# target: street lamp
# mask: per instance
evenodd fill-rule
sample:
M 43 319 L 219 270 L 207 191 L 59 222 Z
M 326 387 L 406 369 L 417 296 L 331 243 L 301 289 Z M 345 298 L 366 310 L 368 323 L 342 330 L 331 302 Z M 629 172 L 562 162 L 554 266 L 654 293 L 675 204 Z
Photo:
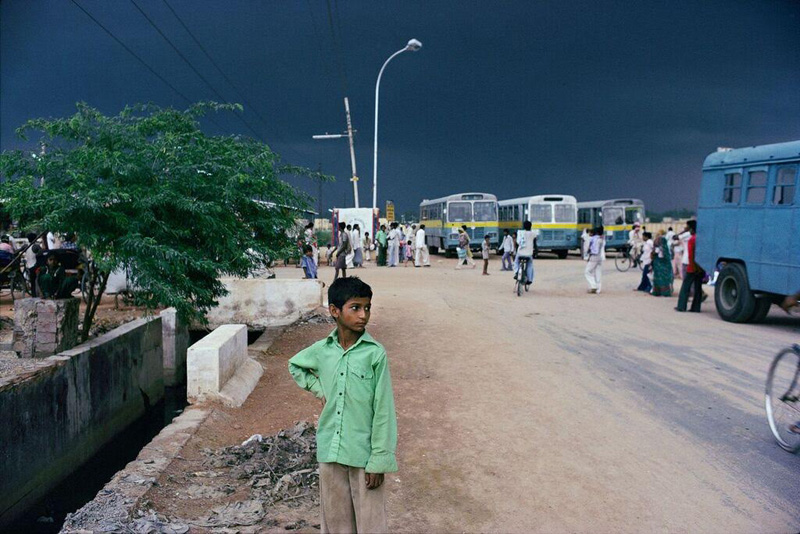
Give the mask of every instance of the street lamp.
M 375 108 L 374 139 L 373 181 L 373 209 L 377 208 L 377 171 L 378 137 L 378 122 L 379 100 L 379 92 L 381 77 L 386 66 L 393 58 L 402 53 L 408 51 L 416 52 L 422 47 L 422 43 L 415 39 L 411 39 L 404 48 L 399 50 L 390 56 L 385 62 L 380 70 L 376 83 L 375 96 Z

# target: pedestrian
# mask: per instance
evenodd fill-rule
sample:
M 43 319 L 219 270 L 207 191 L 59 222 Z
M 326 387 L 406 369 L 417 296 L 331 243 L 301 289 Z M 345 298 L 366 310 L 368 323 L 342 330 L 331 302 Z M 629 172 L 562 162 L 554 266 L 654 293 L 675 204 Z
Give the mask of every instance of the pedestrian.
M 385 474 L 398 471 L 396 457 L 397 425 L 388 358 L 384 348 L 365 331 L 370 318 L 372 289 L 357 277 L 336 280 L 328 290 L 329 310 L 336 323 L 336 328 L 325 338 L 298 353 L 289 360 L 289 371 L 297 384 L 321 400 L 322 410 L 319 417 L 316 436 L 319 477 L 321 522 L 321 533 L 387 533 Z
M 339 222 L 339 244 L 336 253 L 335 274 L 334 281 L 339 278 L 339 271 L 342 270 L 342 277 L 346 279 L 347 259 L 347 255 L 351 252 L 352 248 L 350 241 L 350 237 L 346 229 L 346 224 L 343 222 Z
M 581 245 L 581 256 L 584 261 L 588 261 L 588 251 L 589 241 L 591 237 L 591 233 L 588 228 L 584 228 L 580 237 Z
M 305 228 L 304 234 L 304 238 L 305 244 L 312 247 L 312 256 L 314 263 L 318 265 L 318 245 L 316 237 L 314 233 L 314 225 L 313 221 L 307 224 Z
M 371 238 L 369 232 L 365 232 L 363 242 L 364 258 L 366 262 L 371 262 L 371 251 L 375 248 Z
M 458 258 L 456 269 L 461 269 L 463 265 L 470 265 L 473 269 L 475 266 L 475 262 L 467 255 L 467 251 L 469 248 L 469 239 L 463 228 L 458 228 L 458 240 L 459 242 L 457 250 Z
M 350 250 L 346 256 L 346 264 L 347 268 L 354 268 L 353 261 L 355 254 L 353 246 L 352 233 L 353 228 L 351 224 L 346 224 L 346 233 L 347 233 L 350 245 Z
M 489 259 L 490 247 L 490 236 L 485 234 L 482 244 L 483 275 L 489 275 L 488 270 Z
M 304 278 L 309 279 L 317 279 L 317 265 L 314 261 L 313 254 L 313 249 L 311 245 L 304 245 L 303 251 L 303 255 L 300 262 L 302 268 L 304 272 Z
M 412 239 L 408 239 L 403 248 L 405 255 L 405 267 L 412 263 L 414 259 L 414 251 Z
M 395 267 L 399 261 L 399 257 L 400 233 L 397 222 L 392 222 L 390 225 L 390 230 L 388 236 L 388 255 L 389 253 L 388 264 L 389 267 Z
M 642 237 L 643 241 L 641 258 L 642 266 L 642 274 L 640 283 L 636 290 L 648 293 L 652 290 L 652 284 L 650 279 L 650 275 L 652 268 L 652 256 L 654 248 L 654 243 L 651 234 L 648 232 L 644 232 Z
M 654 249 L 652 266 L 653 272 L 653 282 L 652 295 L 668 297 L 672 296 L 673 274 L 672 258 L 669 243 L 663 230 L 660 230 L 654 244 Z
M 25 267 L 28 274 L 28 280 L 30 284 L 31 294 L 32 297 L 36 297 L 36 278 L 37 256 L 42 250 L 35 233 L 28 233 L 27 238 L 30 245 L 26 250 L 24 254 Z
M 682 278 L 682 265 L 683 247 L 680 238 L 677 234 L 672 236 L 671 243 L 671 250 L 672 264 L 673 278 Z
M 377 248 L 378 248 L 377 261 L 378 266 L 387 266 L 388 238 L 386 230 L 386 225 L 382 224 L 376 236 Z
M 688 242 L 692 235 L 687 221 L 687 223 L 683 232 L 679 236 L 681 242 L 682 250 L 681 278 L 685 279 L 687 270 L 687 267 L 689 263 Z
M 414 259 L 415 267 L 430 267 L 429 254 L 426 242 L 425 233 L 425 224 L 420 224 L 419 228 L 416 232 L 415 239 L 415 255 Z
M 589 241 L 587 265 L 585 269 L 585 276 L 589 285 L 588 293 L 597 294 L 601 293 L 602 273 L 602 266 L 604 258 L 604 249 L 605 245 L 604 238 L 604 228 L 601 225 L 593 230 Z
M 335 252 L 336 248 L 335 249 L 334 245 L 332 241 L 328 243 L 326 254 L 327 266 L 331 266 L 334 265 L 333 260 L 333 256 Z
M 360 229 L 359 224 L 354 224 L 353 229 L 351 233 L 352 244 L 354 252 L 353 262 L 354 268 L 359 268 L 363 267 L 363 246 L 361 238 Z
M 470 263 L 474 265 L 473 256 L 470 243 L 471 243 L 471 239 L 466 225 L 462 225 L 462 228 L 467 238 L 467 242 L 466 253 Z
M 0 251 L 5 252 L 13 256 L 15 250 L 8 235 L 3 235 L 0 238 Z
M 687 311 L 687 306 L 689 297 L 690 289 L 694 288 L 694 294 L 690 311 L 698 313 L 701 311 L 701 304 L 705 295 L 702 289 L 702 285 L 705 274 L 704 270 L 695 262 L 696 244 L 696 220 L 691 220 L 687 222 L 687 227 L 690 232 L 690 237 L 687 243 L 687 250 L 689 261 L 679 294 L 678 303 L 675 310 L 681 312 Z
M 668 243 L 672 243 L 672 239 L 675 234 L 673 227 L 669 226 L 665 236 Z
M 629 252 L 635 266 L 641 261 L 642 249 L 644 242 L 642 230 L 640 223 L 637 222 L 633 224 L 633 229 L 629 231 L 628 238 L 628 242 Z
M 534 244 L 535 237 L 532 228 L 532 223 L 527 220 L 523 222 L 523 229 L 517 231 L 517 236 L 518 250 L 517 248 L 514 264 L 514 280 L 518 280 L 519 270 L 519 265 L 521 260 L 526 259 L 527 263 L 526 276 L 527 276 L 526 291 L 532 283 L 534 276 L 533 262 Z
M 501 271 L 512 271 L 512 257 L 514 250 L 514 245 L 513 240 L 508 229 L 503 230 L 504 237 L 501 245 L 502 257 L 502 264 Z

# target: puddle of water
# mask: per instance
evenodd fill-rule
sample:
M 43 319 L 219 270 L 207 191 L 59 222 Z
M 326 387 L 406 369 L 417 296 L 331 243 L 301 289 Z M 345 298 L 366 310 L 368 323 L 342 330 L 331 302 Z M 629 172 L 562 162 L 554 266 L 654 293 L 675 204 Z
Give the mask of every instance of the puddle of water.
M 16 533 L 47 534 L 59 532 L 67 513 L 73 512 L 94 498 L 98 491 L 119 471 L 128 463 L 136 458 L 141 449 L 146 445 L 175 417 L 181 413 L 186 405 L 186 386 L 166 387 L 164 399 L 108 443 L 93 457 L 33 506 L 18 520 L 2 532 Z M 52 518 L 52 522 L 43 522 L 39 519 Z

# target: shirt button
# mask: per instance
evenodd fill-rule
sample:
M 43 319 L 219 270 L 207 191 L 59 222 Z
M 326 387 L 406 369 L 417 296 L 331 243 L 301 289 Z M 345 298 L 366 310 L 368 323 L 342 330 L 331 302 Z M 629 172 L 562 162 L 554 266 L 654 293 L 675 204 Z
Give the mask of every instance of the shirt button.
M 340 414 L 342 412 L 338 411 L 337 410 L 337 414 Z
M 339 374 L 342 376 L 345 374 L 343 372 Z
M 340 391 L 339 393 L 340 397 L 342 394 Z

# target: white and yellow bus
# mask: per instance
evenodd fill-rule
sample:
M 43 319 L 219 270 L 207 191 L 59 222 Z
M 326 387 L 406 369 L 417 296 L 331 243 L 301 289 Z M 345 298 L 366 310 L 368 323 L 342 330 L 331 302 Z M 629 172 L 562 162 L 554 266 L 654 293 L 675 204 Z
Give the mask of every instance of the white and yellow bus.
M 436 253 L 440 249 L 444 251 L 447 256 L 454 254 L 458 245 L 458 228 L 466 226 L 470 241 L 470 247 L 476 249 L 480 248 L 485 235 L 490 235 L 490 244 L 491 248 L 497 248 L 499 235 L 498 225 L 497 202 L 496 196 L 488 193 L 461 193 L 431 200 L 424 200 L 420 205 L 420 223 L 425 224 L 426 241 L 431 253 Z
M 500 231 L 507 229 L 513 234 L 521 228 L 525 220 L 531 221 L 533 230 L 536 236 L 535 241 L 535 253 L 546 251 L 552 252 L 562 259 L 567 257 L 569 250 L 579 248 L 578 211 L 576 197 L 568 195 L 551 194 L 522 197 L 500 201 L 498 207 Z
M 634 223 L 644 224 L 645 218 L 645 207 L 641 200 L 628 198 L 578 203 L 578 227 L 581 232 L 585 228 L 595 228 L 603 225 L 606 237 L 606 249 L 620 250 L 626 247 L 628 242 L 628 234 Z

